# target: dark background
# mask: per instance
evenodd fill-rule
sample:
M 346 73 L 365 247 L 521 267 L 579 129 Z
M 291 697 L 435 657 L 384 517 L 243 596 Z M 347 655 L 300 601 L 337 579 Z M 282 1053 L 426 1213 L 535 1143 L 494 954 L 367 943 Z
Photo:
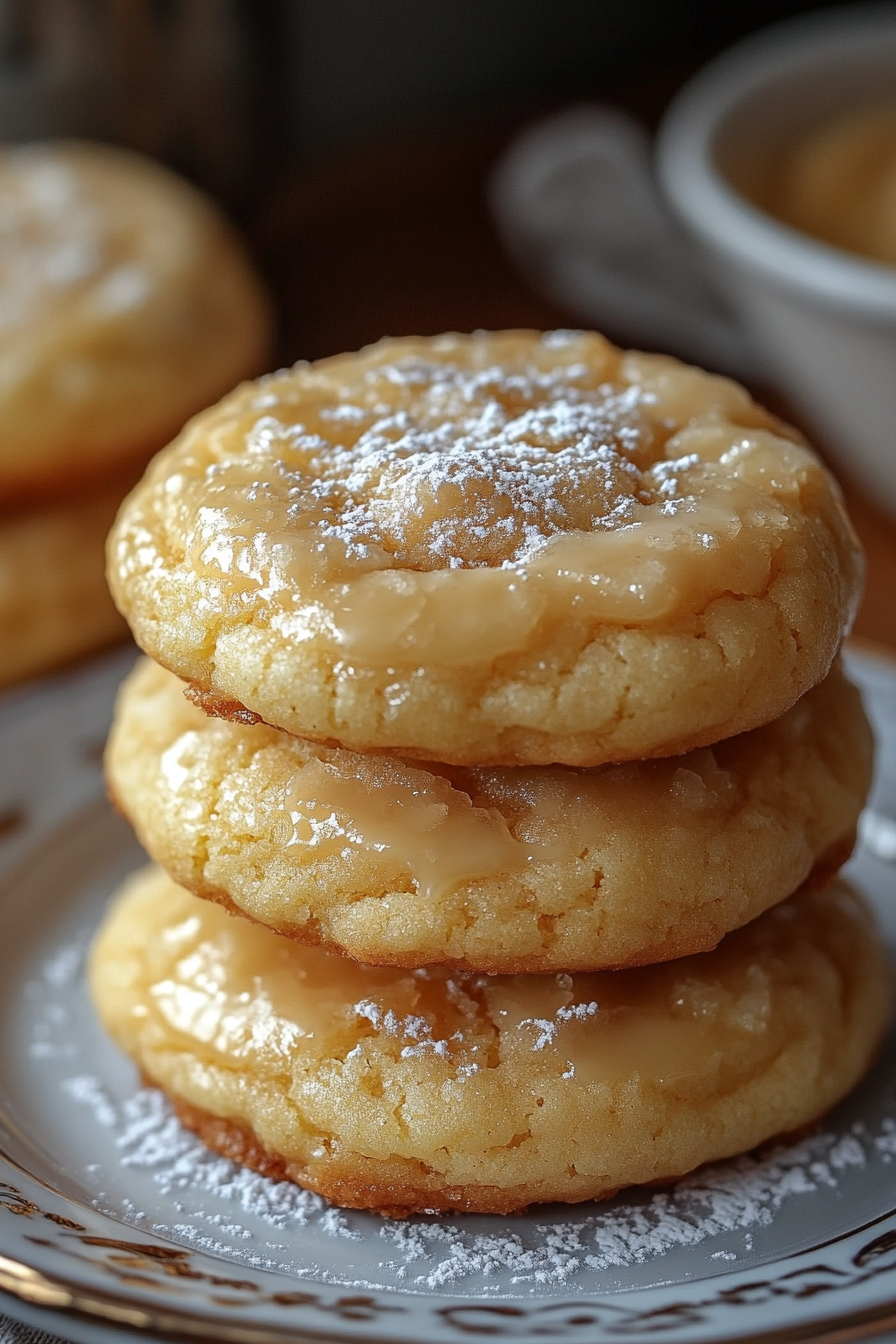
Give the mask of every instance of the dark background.
M 491 169 L 513 136 L 527 123 L 558 108 L 586 100 L 619 104 L 653 128 L 675 91 L 711 56 L 752 31 L 812 9 L 804 0 L 692 0 L 425 0 L 247 0 L 235 10 L 251 69 L 246 117 L 255 151 L 231 204 L 249 226 L 281 303 L 281 361 L 319 357 L 390 335 L 483 327 L 568 325 L 578 320 L 527 290 L 502 253 L 487 213 L 484 190 Z M 181 165 L 201 175 L 200 163 Z
M 646 113 L 655 115 L 674 88 L 709 57 L 742 36 L 775 21 L 819 7 L 799 0 L 590 0 L 284 0 L 251 4 L 244 4 L 263 52 L 266 34 L 281 33 L 269 58 L 289 67 L 282 91 L 291 150 L 307 161 L 413 130 L 432 130 L 530 105 L 597 97 L 642 101 Z
M 235 10 L 246 41 L 252 99 L 245 109 L 256 149 L 232 205 L 249 223 L 282 304 L 281 359 L 314 358 L 363 344 L 386 334 L 525 325 L 546 326 L 572 317 L 524 290 L 502 254 L 487 215 L 483 189 L 493 165 L 519 128 L 553 110 L 585 99 L 620 104 L 653 128 L 672 95 L 707 59 L 745 34 L 814 8 L 803 0 L 765 0 L 679 3 L 675 0 L 255 0 L 247 0 Z
M 470 0 L 0 0 L 0 138 L 23 139 L 72 131 L 125 141 L 173 161 L 239 208 L 288 164 L 308 165 L 405 135 L 442 133 L 485 120 L 522 118 L 530 110 L 585 98 L 609 98 L 635 105 L 653 120 L 675 88 L 708 58 L 746 33 L 814 7 L 805 0 Z M 27 86 L 40 84 L 40 69 L 54 73 L 53 88 L 31 99 Z

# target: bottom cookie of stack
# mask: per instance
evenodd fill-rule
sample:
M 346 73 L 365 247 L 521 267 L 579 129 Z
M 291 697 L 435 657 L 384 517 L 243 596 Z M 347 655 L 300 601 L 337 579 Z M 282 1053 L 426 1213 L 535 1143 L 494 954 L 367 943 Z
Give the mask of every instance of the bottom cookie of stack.
M 886 958 L 866 904 L 839 880 L 820 891 L 803 890 L 728 937 L 713 951 L 635 970 L 529 976 L 463 975 L 437 966 L 413 971 L 365 966 L 254 925 L 184 891 L 158 868 L 133 877 L 111 909 L 93 947 L 90 972 L 93 997 L 106 1027 L 153 1083 L 170 1095 L 184 1121 L 211 1146 L 270 1175 L 292 1179 L 343 1205 L 400 1214 L 424 1210 L 515 1211 L 535 1202 L 605 1199 L 624 1186 L 673 1179 L 708 1161 L 728 1157 L 815 1120 L 851 1089 L 866 1070 L 884 1030 L 892 997 Z

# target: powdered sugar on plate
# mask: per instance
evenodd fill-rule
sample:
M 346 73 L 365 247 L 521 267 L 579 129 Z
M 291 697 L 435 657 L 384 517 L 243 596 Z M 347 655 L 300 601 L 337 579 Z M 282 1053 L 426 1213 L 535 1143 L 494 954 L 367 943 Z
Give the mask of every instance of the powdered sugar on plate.
M 64 1149 L 67 1171 L 81 1171 L 84 1195 L 96 1208 L 131 1226 L 235 1263 L 347 1287 L 482 1296 L 610 1291 L 721 1273 L 735 1266 L 757 1265 L 875 1219 L 887 1201 L 896 1149 L 896 1042 L 890 1041 L 879 1064 L 860 1088 L 815 1134 L 704 1168 L 668 1188 L 631 1190 L 604 1204 L 542 1206 L 512 1219 L 480 1215 L 422 1216 L 396 1220 L 331 1206 L 323 1199 L 290 1183 L 269 1180 L 212 1152 L 180 1124 L 161 1092 L 135 1087 L 133 1070 L 100 1029 L 86 992 L 84 966 L 90 928 L 83 926 L 42 957 L 23 986 L 29 1077 L 46 1076 L 39 1126 L 51 1126 L 40 1141 L 57 1159 Z
M 181 1220 L 160 1222 L 128 1201 L 116 1208 L 100 1197 L 98 1206 L 141 1228 L 248 1265 L 347 1282 L 345 1278 L 299 1261 L 289 1238 L 298 1229 L 313 1228 L 316 1236 L 358 1242 L 377 1240 L 376 1260 L 363 1277 L 350 1280 L 357 1287 L 399 1286 L 418 1291 L 465 1288 L 488 1292 L 506 1288 L 593 1285 L 593 1275 L 657 1261 L 676 1248 L 694 1247 L 729 1234 L 723 1246 L 709 1255 L 722 1266 L 752 1252 L 752 1232 L 769 1226 L 782 1208 L 824 1189 L 834 1191 L 873 1162 L 891 1163 L 896 1155 L 896 1118 L 886 1117 L 874 1131 L 857 1121 L 846 1132 L 822 1131 L 801 1140 L 702 1169 L 665 1190 L 632 1192 L 607 1204 L 544 1209 L 542 1219 L 412 1218 L 401 1221 L 336 1209 L 319 1197 L 288 1183 L 266 1179 L 209 1151 L 179 1123 L 162 1094 L 144 1088 L 118 1106 L 97 1077 L 81 1074 L 62 1080 L 63 1094 L 86 1107 L 112 1139 L 121 1168 L 144 1171 Z M 731 1249 L 730 1234 L 737 1234 L 739 1250 Z

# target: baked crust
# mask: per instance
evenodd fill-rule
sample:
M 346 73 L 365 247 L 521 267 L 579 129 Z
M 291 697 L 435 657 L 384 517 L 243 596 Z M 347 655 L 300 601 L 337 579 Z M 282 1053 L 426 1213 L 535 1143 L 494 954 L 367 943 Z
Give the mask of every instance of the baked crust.
M 524 1213 L 538 1199 L 524 1187 L 517 1191 L 503 1190 L 497 1187 L 473 1191 L 467 1195 L 452 1189 L 434 1173 L 426 1192 L 432 1201 L 426 1208 L 420 1208 L 423 1181 L 419 1178 L 402 1182 L 386 1164 L 374 1161 L 363 1167 L 364 1177 L 360 1180 L 356 1171 L 340 1175 L 335 1171 L 329 1172 L 323 1187 L 304 1167 L 269 1152 L 245 1125 L 218 1117 L 175 1096 L 169 1096 L 170 1101 L 179 1120 L 207 1146 L 233 1162 L 240 1163 L 274 1181 L 287 1180 L 311 1190 L 341 1207 L 371 1210 L 385 1217 L 403 1218 L 415 1213 L 466 1212 L 510 1215 Z M 771 1138 L 756 1146 L 762 1150 L 785 1140 L 796 1141 L 811 1134 L 823 1116 Z M 643 1183 L 652 1188 L 668 1187 L 690 1173 L 682 1172 Z M 603 1202 L 613 1198 L 620 1191 L 610 1189 L 590 1202 Z M 157 1086 L 145 1073 L 143 1079 L 144 1086 Z M 522 1205 L 518 1201 L 527 1194 L 531 1203 Z
M 442 1175 L 418 1164 L 409 1172 L 402 1171 L 402 1163 L 357 1158 L 346 1164 L 332 1163 L 324 1176 L 309 1169 L 306 1165 L 288 1160 L 268 1151 L 246 1125 L 216 1116 L 175 1096 L 169 1097 L 179 1120 L 210 1148 L 234 1162 L 240 1163 L 275 1181 L 288 1180 L 313 1191 L 341 1207 L 370 1210 L 386 1217 L 402 1218 L 417 1212 L 459 1212 L 510 1215 L 524 1212 L 538 1197 L 529 1186 L 505 1190 L 497 1186 L 466 1190 L 451 1188 Z M 597 1196 L 602 1202 L 613 1197 L 619 1190 L 609 1189 Z M 672 1183 L 678 1176 L 648 1183 L 660 1186 Z M 143 1081 L 150 1086 L 157 1086 L 146 1074 Z

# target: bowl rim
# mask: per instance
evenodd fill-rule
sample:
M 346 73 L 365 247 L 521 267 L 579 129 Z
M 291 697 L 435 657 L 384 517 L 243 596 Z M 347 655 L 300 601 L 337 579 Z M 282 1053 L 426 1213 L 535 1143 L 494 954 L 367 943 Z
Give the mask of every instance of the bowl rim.
M 722 122 L 749 96 L 789 69 L 806 69 L 819 61 L 841 56 L 845 63 L 867 51 L 876 50 L 882 38 L 892 39 L 896 58 L 896 5 L 888 3 L 819 11 L 780 23 L 746 38 L 711 61 L 689 81 L 672 102 L 660 126 L 656 149 L 658 176 L 665 196 L 680 219 L 717 253 L 763 273 L 779 287 L 867 317 L 886 319 L 896 318 L 896 268 L 851 254 L 791 228 L 751 203 L 724 178 L 714 163 L 713 144 Z

